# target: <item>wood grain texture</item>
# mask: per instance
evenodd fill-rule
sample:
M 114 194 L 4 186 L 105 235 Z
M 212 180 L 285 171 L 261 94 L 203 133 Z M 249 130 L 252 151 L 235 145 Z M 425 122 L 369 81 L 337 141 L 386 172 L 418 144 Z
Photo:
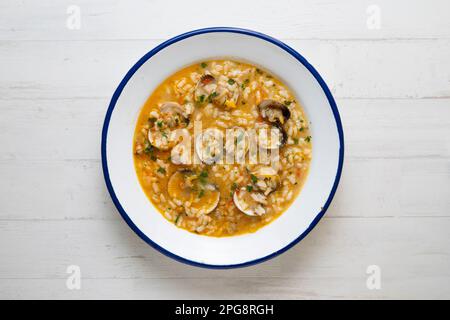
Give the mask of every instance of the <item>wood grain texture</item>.
M 450 137 L 447 133 L 450 126 L 450 99 L 398 100 L 337 99 L 345 132 L 346 158 L 450 158 Z M 0 134 L 0 161 L 55 160 L 100 160 L 100 133 L 109 99 L 75 99 L 35 100 L 11 100 L 1 101 Z
M 229 1 L 230 6 L 239 5 L 240 10 L 217 12 L 217 6 L 203 0 L 192 2 L 180 1 L 169 7 L 166 1 L 21 1 L 3 0 L 0 6 L 0 298 L 145 298 L 286 299 L 341 298 L 450 298 L 450 63 L 450 2 L 445 0 L 425 1 L 386 1 L 333 0 Z M 235 270 L 204 270 L 180 264 L 155 251 L 138 238 L 121 219 L 110 199 L 103 181 L 100 159 L 100 134 L 104 115 L 112 93 L 126 72 L 142 55 L 167 38 L 187 30 L 213 25 L 230 25 L 254 29 L 280 38 L 304 55 L 320 72 L 336 97 L 345 130 L 346 156 L 340 187 L 326 216 L 304 241 L 276 259 L 253 267 Z M 71 291 L 66 288 L 66 268 L 70 265 L 81 266 L 82 289 Z M 381 266 L 382 290 L 368 290 L 366 268 L 374 264 Z M 69 30 L 66 26 L 68 5 L 78 5 L 81 10 L 81 30 Z M 380 30 L 367 28 L 368 6 L 376 4 L 380 10 Z
M 28 284 L 38 286 L 28 296 L 39 297 L 39 287 L 44 285 L 44 292 L 59 297 L 93 298 L 99 295 L 110 298 L 228 298 L 345 298 L 351 293 L 352 297 L 365 298 L 401 298 L 416 297 L 417 292 L 410 288 L 417 285 L 421 290 L 435 289 L 427 293 L 429 298 L 450 294 L 449 287 L 444 285 L 450 275 L 450 248 L 441 246 L 450 240 L 450 235 L 447 231 L 450 226 L 450 218 L 392 218 L 388 219 L 366 218 L 323 219 L 318 226 L 304 241 L 282 256 L 255 267 L 232 270 L 206 270 L 183 265 L 163 256 L 138 239 L 122 221 L 43 221 L 39 222 L 9 221 L 0 223 L 0 241 L 14 241 L 15 246 L 2 246 L 0 253 L 4 259 L 0 269 L 0 297 L 23 294 L 22 288 Z M 375 263 L 381 267 L 383 279 L 383 289 L 377 292 L 366 289 L 366 267 Z M 79 265 L 82 271 L 82 289 L 76 293 L 65 288 L 67 265 Z M 35 248 L 39 248 L 39 256 L 36 256 Z
M 446 217 L 450 217 L 450 201 L 447 193 L 450 188 L 450 169 L 448 160 L 437 159 L 433 160 L 387 159 L 347 159 L 340 188 L 336 194 L 333 207 L 329 209 L 326 216 L 331 218 L 354 217 Z M 1 192 L 3 201 L 0 211 L 0 220 L 121 220 L 112 204 L 103 181 L 100 161 L 79 161 L 45 161 L 23 162 L 13 161 L 3 162 L 0 166 L 0 173 L 2 177 Z
M 450 40 L 347 41 L 290 40 L 286 42 L 305 56 L 319 71 L 326 81 L 336 98 L 407 99 L 450 98 L 450 63 L 448 56 L 450 49 Z M 2 52 L 0 82 L 0 99 L 63 99 L 109 98 L 125 74 L 136 61 L 151 49 L 163 41 L 159 40 L 137 41 L 59 41 L 55 42 L 41 41 L 6 41 L 0 42 Z
M 365 0 L 328 1 L 294 0 L 262 1 L 256 0 L 227 0 L 228 10 L 224 10 L 219 4 L 214 5 L 208 0 L 186 1 L 175 1 L 172 6 L 163 0 L 144 1 L 108 0 L 94 1 L 80 0 L 76 1 L 66 0 L 55 2 L 48 0 L 39 1 L 25 0 L 19 5 L 13 0 L 3 0 L 0 12 L 0 20 L 3 26 L 0 30 L 0 39 L 41 40 L 72 40 L 87 39 L 92 40 L 115 39 L 162 39 L 194 29 L 213 26 L 233 26 L 254 29 L 281 38 L 308 39 L 314 38 L 327 39 L 347 39 L 450 38 L 450 16 L 447 0 L 417 1 L 401 0 L 394 1 L 384 0 L 373 1 Z M 66 11 L 69 5 L 78 5 L 81 10 L 82 21 L 80 30 L 73 32 L 66 28 Z M 367 29 L 367 19 L 371 13 L 368 7 L 375 4 L 379 6 L 381 21 L 380 29 Z

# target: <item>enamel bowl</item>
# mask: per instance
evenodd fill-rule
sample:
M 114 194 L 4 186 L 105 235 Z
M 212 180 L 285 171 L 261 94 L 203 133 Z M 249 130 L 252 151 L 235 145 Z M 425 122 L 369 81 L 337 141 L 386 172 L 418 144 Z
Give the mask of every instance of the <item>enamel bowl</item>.
M 342 170 L 344 147 L 342 126 L 335 102 L 327 86 L 319 74 L 301 55 L 285 44 L 273 38 L 253 31 L 231 28 L 207 28 L 186 33 L 166 41 L 143 56 L 127 73 L 115 91 L 106 114 L 102 134 L 102 162 L 105 181 L 113 201 L 121 215 L 138 236 L 150 245 L 175 260 L 197 266 L 216 268 L 228 268 L 252 265 L 279 255 L 303 239 L 314 227 L 324 214 L 330 203 L 336 190 Z M 183 67 L 199 61 L 224 57 L 245 61 L 261 66 L 277 76 L 292 89 L 305 111 L 311 123 L 311 134 L 313 138 L 312 159 L 309 175 L 300 194 L 288 210 L 273 222 L 253 233 L 238 236 L 217 238 L 193 234 L 175 226 L 164 218 L 151 203 L 140 186 L 133 164 L 133 136 L 140 109 L 153 90 L 167 77 Z

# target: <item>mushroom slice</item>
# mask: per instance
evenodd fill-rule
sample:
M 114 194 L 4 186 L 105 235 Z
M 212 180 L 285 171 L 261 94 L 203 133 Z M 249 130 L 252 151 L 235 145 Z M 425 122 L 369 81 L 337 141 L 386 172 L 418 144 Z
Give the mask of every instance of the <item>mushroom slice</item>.
M 290 118 L 291 114 L 289 108 L 283 104 L 274 100 L 266 99 L 261 102 L 258 106 L 259 111 L 263 119 L 264 119 L 271 123 L 276 123 L 282 125 Z
M 233 197 L 233 201 L 235 205 L 240 211 L 249 216 L 261 216 L 267 213 L 264 207 L 267 203 L 267 199 L 265 195 L 259 192 L 250 192 L 244 187 L 235 191 Z
M 176 172 L 170 177 L 167 188 L 169 196 L 172 198 L 177 205 L 184 206 L 187 210 L 194 211 L 191 209 L 195 209 L 195 212 L 202 214 L 208 214 L 216 208 L 220 199 L 220 193 L 214 184 L 204 182 L 193 170 L 184 169 Z
M 204 163 L 209 165 L 213 164 L 217 162 L 222 158 L 224 150 L 223 149 L 223 135 L 222 131 L 216 128 L 208 128 L 196 137 L 195 142 L 195 147 L 196 153 L 199 159 Z
M 181 105 L 176 102 L 164 102 L 160 107 L 161 114 L 162 113 L 169 113 L 174 114 L 178 113 L 179 114 L 183 114 L 184 112 L 184 111 Z
M 189 124 L 189 118 L 185 109 L 179 104 L 175 102 L 164 102 L 160 107 L 160 111 L 161 115 L 168 127 L 172 128 Z
M 148 139 L 151 145 L 161 150 L 166 151 L 170 149 L 176 145 L 177 141 L 171 141 L 171 135 L 174 129 L 184 127 L 189 124 L 189 119 L 185 112 L 183 107 L 179 104 L 175 102 L 164 102 L 160 107 L 157 118 L 153 122 L 153 126 L 149 129 L 148 134 Z
M 269 124 L 263 124 L 259 126 L 258 135 L 257 137 L 258 141 L 258 145 L 262 148 L 271 150 L 275 149 L 280 148 L 286 144 L 287 140 L 287 134 L 282 126 L 277 123 L 273 123 Z
M 196 176 L 194 172 L 186 169 L 187 170 L 180 170 L 173 173 L 168 182 L 167 188 L 169 196 L 178 203 L 183 203 L 191 199 L 191 192 L 194 185 L 192 181 L 196 179 Z
M 216 208 L 219 203 L 220 197 L 220 193 L 215 185 L 211 184 L 206 184 L 203 188 L 198 191 L 194 199 L 191 204 L 191 208 L 196 209 L 198 213 L 203 214 L 208 214 L 212 212 Z
M 148 131 L 148 139 L 151 145 L 159 149 L 159 150 L 166 151 L 172 148 L 173 146 L 169 138 L 170 134 L 170 130 L 163 129 L 159 130 L 156 130 L 152 128 Z
M 256 190 L 263 192 L 266 196 L 277 189 L 281 183 L 277 170 L 270 166 L 261 166 L 251 171 L 251 172 L 254 177 L 253 179 L 253 184 Z

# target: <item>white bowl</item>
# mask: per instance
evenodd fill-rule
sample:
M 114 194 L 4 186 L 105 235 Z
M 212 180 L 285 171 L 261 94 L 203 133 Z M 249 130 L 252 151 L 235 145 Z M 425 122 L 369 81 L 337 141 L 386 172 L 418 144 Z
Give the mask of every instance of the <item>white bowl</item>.
M 146 242 L 168 256 L 182 262 L 197 266 L 216 268 L 228 268 L 252 265 L 273 257 L 287 250 L 306 236 L 323 216 L 331 201 L 336 190 L 342 170 L 344 147 L 342 126 L 335 102 L 327 86 L 316 70 L 298 53 L 284 43 L 263 34 L 252 31 L 232 28 L 209 28 L 189 32 L 175 37 L 161 44 L 142 57 L 128 72 L 115 91 L 106 114 L 102 135 L 102 165 L 107 186 L 116 207 L 129 226 Z M 139 113 L 145 101 L 156 87 L 167 77 L 181 68 L 196 62 L 221 57 L 227 57 L 249 62 L 267 69 L 285 82 L 294 92 L 311 122 L 312 147 L 313 153 L 309 175 L 300 194 L 288 210 L 273 222 L 253 233 L 236 236 L 219 238 L 197 235 L 176 227 L 162 216 L 151 203 L 140 186 L 133 163 L 133 136 Z

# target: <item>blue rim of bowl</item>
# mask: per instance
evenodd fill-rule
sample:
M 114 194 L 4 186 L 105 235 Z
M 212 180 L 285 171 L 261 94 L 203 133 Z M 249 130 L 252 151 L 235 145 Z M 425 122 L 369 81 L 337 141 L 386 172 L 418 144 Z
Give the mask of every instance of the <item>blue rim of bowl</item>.
M 101 151 L 103 172 L 106 185 L 114 204 L 123 218 L 131 229 L 143 240 L 151 246 L 165 255 L 173 259 L 186 264 L 199 267 L 214 269 L 226 269 L 244 267 L 254 265 L 266 261 L 279 255 L 291 248 L 307 236 L 325 214 L 334 196 L 338 186 L 343 166 L 344 152 L 344 141 L 343 130 L 341 121 L 337 106 L 329 89 L 319 73 L 309 64 L 305 58 L 292 48 L 284 43 L 274 38 L 259 32 L 245 29 L 230 27 L 210 27 L 187 32 L 174 37 L 160 44 L 143 56 L 127 73 L 118 86 L 113 95 L 106 114 L 102 131 Z M 317 81 L 326 95 L 335 119 L 340 142 L 339 157 L 339 161 L 334 183 L 327 200 L 322 209 L 316 216 L 308 228 L 293 241 L 284 247 L 266 256 L 253 260 L 237 264 L 225 265 L 213 265 L 190 260 L 179 256 L 165 249 L 154 242 L 139 229 L 133 222 L 123 208 L 116 195 L 110 179 L 109 174 L 106 153 L 107 134 L 111 116 L 117 101 L 123 89 L 129 80 L 134 74 L 144 63 L 161 50 L 171 45 L 187 38 L 207 33 L 219 33 L 217 32 L 236 33 L 251 36 L 267 41 L 279 47 L 287 52 L 295 58 L 308 69 Z

